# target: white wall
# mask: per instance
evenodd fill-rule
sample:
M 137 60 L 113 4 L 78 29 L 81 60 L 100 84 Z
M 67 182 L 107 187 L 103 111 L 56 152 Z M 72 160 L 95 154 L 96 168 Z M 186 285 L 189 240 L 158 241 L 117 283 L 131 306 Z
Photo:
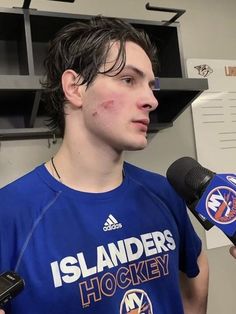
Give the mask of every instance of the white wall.
M 186 9 L 185 15 L 180 18 L 183 48 L 185 58 L 236 59 L 236 42 L 235 38 L 236 22 L 235 14 L 236 10 L 236 0 L 230 0 L 182 0 L 158 0 L 149 2 L 157 6 Z M 195 157 L 195 149 L 192 124 L 191 110 L 187 109 L 176 121 L 173 127 L 162 131 L 150 138 L 149 145 L 145 151 L 125 154 L 127 160 L 145 168 L 164 174 L 171 162 L 184 155 Z M 208 314 L 236 314 L 235 298 L 236 284 L 236 261 L 228 254 L 228 246 L 207 251 L 210 265 L 210 288 Z M 100 14 L 123 17 L 156 20 L 165 19 L 167 15 L 162 15 L 144 10 L 147 1 L 139 0 L 76 0 L 74 4 L 64 4 L 59 2 L 43 0 L 32 0 L 32 7 L 44 10 L 83 14 Z M 2 142 L 0 148 L 0 186 L 1 186 L 19 176 L 38 164 L 48 159 L 55 151 L 58 145 L 52 145 L 49 150 L 47 140 L 36 140 L 33 141 Z M 24 1 L 0 0 L 0 6 L 20 6 Z M 205 241 L 205 233 L 197 222 L 193 219 L 195 227 L 201 238 Z

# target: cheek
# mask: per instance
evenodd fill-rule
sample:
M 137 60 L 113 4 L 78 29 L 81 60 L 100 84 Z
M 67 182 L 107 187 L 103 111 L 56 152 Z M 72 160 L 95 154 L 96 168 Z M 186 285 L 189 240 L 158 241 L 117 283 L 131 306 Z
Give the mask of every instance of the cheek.
M 117 100 L 111 99 L 113 100 L 109 100 L 104 102 L 99 105 L 99 106 L 105 110 L 111 110 L 113 111 L 115 107 L 116 101 Z
M 121 110 L 118 100 L 113 98 L 113 99 L 105 101 L 98 105 L 100 106 L 98 107 L 101 114 L 102 115 L 105 117 L 106 116 L 114 116 L 118 114 L 119 114 L 120 108 Z
M 111 130 L 113 130 L 114 126 L 119 127 L 120 123 L 120 121 L 122 121 L 121 106 L 120 100 L 114 98 L 107 100 L 101 102 L 97 104 L 92 113 L 92 117 L 91 121 L 94 128 L 96 124 L 99 129 L 101 128 L 107 132 L 107 133 L 111 134 Z
M 91 114 L 95 117 L 99 115 L 103 115 L 110 112 L 112 113 L 112 112 L 116 111 L 116 107 L 117 108 L 115 100 L 110 100 L 103 102 L 99 104 L 98 103 L 96 110 Z
M 121 112 L 124 105 L 123 100 L 122 102 L 122 97 L 118 95 L 114 96 L 113 96 L 108 99 L 104 101 L 99 102 L 96 107 L 92 114 L 94 118 L 99 116 L 104 117 L 108 115 L 114 115 L 115 118 L 115 115 L 120 113 Z

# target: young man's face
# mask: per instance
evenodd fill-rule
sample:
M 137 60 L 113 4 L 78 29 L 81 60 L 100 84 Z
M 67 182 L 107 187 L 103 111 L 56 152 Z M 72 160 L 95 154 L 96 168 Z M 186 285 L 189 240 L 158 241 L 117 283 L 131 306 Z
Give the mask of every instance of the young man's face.
M 107 75 L 99 74 L 91 85 L 82 93 L 82 101 L 83 103 L 82 110 L 84 125 L 84 131 L 89 133 L 90 138 L 99 144 L 106 144 L 118 151 L 143 149 L 147 143 L 146 135 L 149 122 L 149 113 L 157 107 L 158 103 L 153 94 L 154 76 L 150 60 L 144 51 L 141 47 L 132 42 L 126 42 L 126 64 L 122 72 L 114 76 L 114 72 Z M 114 42 L 104 68 L 110 68 L 115 61 L 117 56 L 119 44 Z

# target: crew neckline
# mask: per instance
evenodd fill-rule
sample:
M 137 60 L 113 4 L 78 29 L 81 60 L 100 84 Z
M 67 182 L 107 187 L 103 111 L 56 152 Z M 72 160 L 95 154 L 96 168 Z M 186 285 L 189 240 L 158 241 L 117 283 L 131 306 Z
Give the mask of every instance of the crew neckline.
M 81 196 L 79 197 L 89 198 L 87 197 L 98 199 L 107 199 L 112 197 L 117 196 L 120 194 L 122 195 L 127 188 L 129 183 L 129 176 L 126 174 L 121 184 L 117 187 L 109 191 L 103 192 L 86 192 L 77 190 L 70 187 L 55 179 L 50 173 L 46 167 L 45 164 L 40 164 L 36 169 L 37 173 L 50 188 L 58 192 L 63 192 L 76 197 Z

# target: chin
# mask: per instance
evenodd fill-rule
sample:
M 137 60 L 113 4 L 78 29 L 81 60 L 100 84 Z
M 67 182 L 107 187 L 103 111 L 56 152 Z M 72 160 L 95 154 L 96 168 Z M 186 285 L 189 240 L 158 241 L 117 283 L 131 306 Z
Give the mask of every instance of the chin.
M 129 151 L 133 151 L 142 150 L 147 146 L 147 140 L 145 137 L 145 139 L 131 143 L 127 144 L 125 148 L 125 150 Z

